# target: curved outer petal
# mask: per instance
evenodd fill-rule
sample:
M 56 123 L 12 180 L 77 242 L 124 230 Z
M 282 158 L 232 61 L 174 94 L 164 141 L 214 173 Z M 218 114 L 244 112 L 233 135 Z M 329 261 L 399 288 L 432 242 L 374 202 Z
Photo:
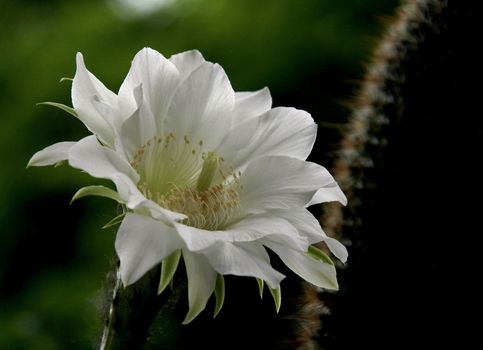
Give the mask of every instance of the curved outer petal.
M 338 185 L 334 182 L 333 184 L 325 186 L 325 187 L 320 189 L 315 193 L 313 197 L 307 205 L 308 206 L 325 202 L 330 202 L 337 201 L 344 205 L 348 204 L 347 203 L 347 198 Z
M 207 302 L 214 290 L 217 273 L 211 266 L 204 256 L 196 253 L 193 253 L 183 249 L 183 254 L 188 280 L 188 294 L 189 310 L 182 324 L 186 324 L 192 321 L 206 306 Z
M 75 142 L 60 142 L 55 144 L 54 144 L 47 147 L 42 150 L 35 153 L 30 160 L 27 166 L 42 166 L 53 165 L 57 163 L 68 159 L 68 153 L 71 148 L 77 143 Z
M 268 241 L 263 243 L 276 253 L 289 268 L 307 281 L 319 287 L 329 289 L 338 289 L 338 285 L 336 275 L 336 271 L 334 265 L 328 264 L 310 257 L 306 253 L 292 249 L 283 245 L 273 242 Z
M 93 133 L 105 144 L 111 147 L 114 147 L 114 140 L 116 123 L 120 123 L 121 121 L 118 115 L 118 99 L 116 95 L 105 87 L 97 78 L 86 69 L 83 58 L 82 53 L 77 53 L 76 59 L 77 67 L 72 86 L 72 102 L 78 117 L 86 126 Z
M 270 212 L 271 214 L 278 217 L 282 217 L 293 225 L 302 236 L 307 237 L 309 244 L 313 244 L 319 242 L 324 241 L 332 253 L 340 260 L 345 263 L 348 256 L 347 248 L 341 243 L 335 239 L 327 236 L 325 232 L 322 229 L 318 220 L 305 208 L 292 208 L 288 210 L 282 209 L 277 209 Z
M 219 241 L 200 252 L 209 260 L 212 267 L 218 272 L 223 275 L 230 274 L 240 276 L 256 277 L 265 281 L 274 289 L 279 287 L 280 283 L 285 276 L 274 269 L 270 264 L 270 260 L 268 255 L 261 243 L 254 242 L 244 243 L 235 243 L 223 241 Z
M 327 237 L 322 240 L 325 242 L 329 249 L 341 262 L 346 263 L 346 262 L 348 258 L 348 252 L 346 247 L 341 243 L 337 240 L 331 237 Z
M 311 244 L 316 243 L 321 241 L 327 237 L 322 229 L 318 220 L 305 208 L 301 207 L 285 209 L 275 209 L 269 212 L 269 214 L 278 217 L 282 217 L 295 227 L 299 233 L 308 239 L 308 243 Z
M 203 63 L 206 62 L 202 55 L 198 50 L 190 50 L 180 53 L 171 56 L 169 60 L 171 62 L 175 65 L 178 70 L 180 74 L 180 81 L 182 81 L 188 77 L 191 73 Z
M 119 90 L 120 104 L 120 109 L 125 109 L 127 112 L 126 118 L 133 113 L 139 105 L 136 100 L 135 93 L 135 89 L 142 84 L 144 102 L 148 105 L 151 113 L 146 113 L 144 117 L 150 117 L 155 119 L 150 122 L 157 126 L 158 133 L 162 133 L 162 121 L 165 117 L 172 98 L 180 81 L 180 75 L 175 65 L 158 52 L 149 48 L 144 48 L 134 56 L 130 70 Z
M 291 108 L 282 107 L 275 108 L 257 117 L 251 118 L 231 129 L 225 138 L 219 148 L 220 155 L 226 159 L 230 159 L 230 165 L 236 169 L 243 171 L 250 161 L 265 156 L 274 156 L 281 155 L 295 158 L 305 160 L 309 154 L 312 148 L 316 137 L 317 127 L 312 118 L 307 112 Z
M 174 224 L 177 232 L 183 240 L 190 251 L 200 251 L 206 249 L 215 244 L 220 242 L 241 243 L 248 243 L 256 241 L 267 236 L 277 236 L 277 240 L 283 240 L 292 246 L 302 250 L 307 250 L 308 246 L 308 241 L 304 237 L 300 236 L 297 230 L 286 220 L 280 217 L 260 215 L 253 215 L 245 218 L 221 231 L 210 231 L 188 226 L 178 223 Z
M 94 177 L 115 180 L 118 173 L 126 175 L 132 182 L 137 183 L 139 180 L 139 176 L 127 161 L 114 151 L 112 149 L 104 147 L 100 145 L 94 134 L 81 140 L 69 150 L 69 162 L 71 166 L 85 171 Z
M 249 164 L 246 170 L 242 175 L 240 180 L 244 188 L 240 191 L 240 202 L 242 205 L 242 210 L 247 213 L 257 213 L 266 211 L 270 209 L 286 209 L 306 206 L 317 191 L 321 188 L 337 186 L 333 178 L 325 168 L 317 164 L 293 158 L 281 156 L 270 156 L 259 158 Z
M 234 92 L 228 79 L 224 71 L 219 65 L 206 62 L 204 62 L 189 75 L 179 86 L 172 100 L 168 113 L 168 118 L 165 119 L 165 130 L 173 132 L 175 136 L 182 139 L 186 134 L 193 142 L 197 143 L 202 139 L 204 148 L 210 150 L 218 146 L 222 139 L 226 134 L 231 126 L 232 119 L 231 114 L 234 104 Z
M 235 95 L 234 120 L 234 125 L 241 123 L 249 119 L 260 115 L 270 110 L 272 105 L 272 98 L 269 89 L 266 87 L 260 90 L 252 92 L 236 92 Z
M 176 250 L 182 248 L 183 243 L 176 234 L 173 228 L 151 218 L 133 213 L 128 213 L 121 223 L 116 237 L 115 248 L 120 261 L 120 268 L 121 278 L 125 287 L 135 282 L 153 267 Z

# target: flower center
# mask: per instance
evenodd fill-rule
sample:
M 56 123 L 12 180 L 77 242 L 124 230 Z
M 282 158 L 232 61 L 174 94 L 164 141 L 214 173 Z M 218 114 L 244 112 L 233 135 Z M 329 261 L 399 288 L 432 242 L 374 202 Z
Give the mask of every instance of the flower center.
M 156 202 L 166 209 L 185 214 L 188 218 L 181 223 L 195 227 L 210 230 L 218 230 L 228 223 L 239 206 L 239 196 L 238 192 L 240 187 L 239 174 L 235 172 L 224 164 L 224 160 L 214 152 L 203 152 L 203 140 L 193 144 L 187 135 L 181 140 L 177 139 L 175 134 L 171 133 L 163 138 L 155 136 L 138 149 L 131 163 L 140 175 L 139 188 L 147 198 Z
M 221 228 L 228 223 L 239 206 L 239 201 L 238 192 L 236 187 L 225 187 L 223 184 L 219 184 L 202 191 L 190 188 L 174 188 L 166 195 L 162 196 L 158 202 L 161 206 L 188 216 L 182 223 L 186 225 L 209 230 L 216 230 Z

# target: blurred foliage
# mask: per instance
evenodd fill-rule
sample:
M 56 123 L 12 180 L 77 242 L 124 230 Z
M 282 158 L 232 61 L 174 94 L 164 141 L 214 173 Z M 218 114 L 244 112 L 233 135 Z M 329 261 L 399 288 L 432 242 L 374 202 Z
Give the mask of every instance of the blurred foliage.
M 1 0 L 0 5 L 0 158 L 0 349 L 82 349 L 94 347 L 100 334 L 100 290 L 114 254 L 115 229 L 101 230 L 101 226 L 115 214 L 115 205 L 104 199 L 86 199 L 69 206 L 70 196 L 81 186 L 100 182 L 68 167 L 24 169 L 34 151 L 58 141 L 79 139 L 88 133 L 79 122 L 62 111 L 35 104 L 42 101 L 55 101 L 70 105 L 70 82 L 59 83 L 60 77 L 73 77 L 75 70 L 75 52 L 82 51 L 89 69 L 111 89 L 117 91 L 136 52 L 143 47 L 150 46 L 169 56 L 174 53 L 194 48 L 199 49 L 207 59 L 222 64 L 236 90 L 253 90 L 269 86 L 276 105 L 289 105 L 309 111 L 321 125 L 314 159 L 324 161 L 338 135 L 323 123 L 344 121 L 348 114 L 340 102 L 349 101 L 371 47 L 371 39 L 380 28 L 377 16 L 392 13 L 396 0 L 360 0 L 333 1 L 325 0 L 173 0 L 153 11 L 143 13 L 121 7 L 129 1 Z

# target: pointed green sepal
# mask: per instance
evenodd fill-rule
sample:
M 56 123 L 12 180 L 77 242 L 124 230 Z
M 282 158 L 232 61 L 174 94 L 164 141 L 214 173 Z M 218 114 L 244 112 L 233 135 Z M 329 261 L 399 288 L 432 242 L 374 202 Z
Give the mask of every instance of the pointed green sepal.
M 279 287 L 275 289 L 269 288 L 275 304 L 276 311 L 278 314 L 280 309 L 281 303 L 281 288 L 279 285 Z
M 126 202 L 122 200 L 117 192 L 109 188 L 102 186 L 87 186 L 78 190 L 74 195 L 71 201 L 71 205 L 75 200 L 87 196 L 98 196 L 112 199 L 122 204 Z
M 312 245 L 310 246 L 309 246 L 307 254 L 311 257 L 317 260 L 319 260 L 327 264 L 334 265 L 333 261 L 330 258 L 327 254 L 320 249 Z
M 116 225 L 120 223 L 123 219 L 126 214 L 127 213 L 123 213 L 115 217 L 105 224 L 102 228 L 102 229 L 106 229 Z
M 73 78 L 63 77 L 62 77 L 59 82 L 61 83 L 67 81 L 73 81 Z
M 55 107 L 65 111 L 66 112 L 76 117 L 77 117 L 77 113 L 75 112 L 74 108 L 68 106 L 60 103 L 52 102 L 39 102 L 41 103 L 37 103 L 37 105 L 47 105 Z
M 221 310 L 224 303 L 225 295 L 225 286 L 224 279 L 223 275 L 219 274 L 218 273 L 216 280 L 214 292 L 216 301 L 215 306 L 214 314 L 213 318 L 215 318 Z
M 207 259 L 201 254 L 191 252 L 183 248 L 182 253 L 187 275 L 188 285 L 188 304 L 189 308 L 184 320 L 181 323 L 185 325 L 189 323 L 201 313 L 205 308 L 209 299 L 213 293 L 215 288 L 218 273 L 213 268 Z
M 263 299 L 264 282 L 262 279 L 256 278 L 258 284 L 259 290 L 259 294 L 261 299 Z
M 158 295 L 161 294 L 172 281 L 180 260 L 181 250 L 177 250 L 163 260 L 161 266 L 161 275 L 158 290 Z

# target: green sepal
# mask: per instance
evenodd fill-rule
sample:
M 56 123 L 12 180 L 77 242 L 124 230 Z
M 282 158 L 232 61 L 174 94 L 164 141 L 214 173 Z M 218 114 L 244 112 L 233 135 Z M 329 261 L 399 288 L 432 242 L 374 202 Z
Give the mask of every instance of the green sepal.
M 102 228 L 102 229 L 106 229 L 118 224 L 121 222 L 126 214 L 127 213 L 123 213 L 115 217 L 105 224 Z
M 281 303 L 281 288 L 279 285 L 279 287 L 275 289 L 269 288 L 271 294 L 273 298 L 275 305 L 276 311 L 278 314 L 280 309 Z
M 218 273 L 216 280 L 214 292 L 216 301 L 215 305 L 214 314 L 213 318 L 215 318 L 221 310 L 224 303 L 225 295 L 225 286 L 224 279 L 223 275 L 219 274 Z
M 102 186 L 87 186 L 78 190 L 74 195 L 71 200 L 71 204 L 76 200 L 83 197 L 92 195 L 94 196 L 98 196 L 107 198 L 112 199 L 118 202 L 118 203 L 125 204 L 125 201 L 120 198 L 119 194 L 115 191 L 109 188 Z
M 163 260 L 161 266 L 161 273 L 159 285 L 158 290 L 158 295 L 160 295 L 172 281 L 180 260 L 181 250 L 177 250 Z
M 259 294 L 261 299 L 263 299 L 264 282 L 262 279 L 256 278 L 258 284 L 259 290 Z
M 65 111 L 66 112 L 76 117 L 77 117 L 77 113 L 75 112 L 74 108 L 68 106 L 60 103 L 52 102 L 39 102 L 41 103 L 37 103 L 37 105 L 47 105 L 55 107 Z
M 309 246 L 307 254 L 311 257 L 317 260 L 319 260 L 327 264 L 334 265 L 333 261 L 330 258 L 327 254 L 320 249 L 312 245 L 310 246 Z
M 62 77 L 59 82 L 61 83 L 67 81 L 73 81 L 73 78 L 63 77 Z

